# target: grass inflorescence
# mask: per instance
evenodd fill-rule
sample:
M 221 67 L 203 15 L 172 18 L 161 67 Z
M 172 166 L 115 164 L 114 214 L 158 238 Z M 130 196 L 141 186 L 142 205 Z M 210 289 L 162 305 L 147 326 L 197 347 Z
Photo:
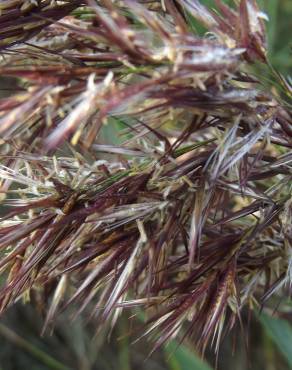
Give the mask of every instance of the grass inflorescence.
M 0 101 L 1 207 L 0 236 L 2 285 L 0 292 L 1 311 L 21 298 L 34 300 L 38 295 L 48 306 L 44 329 L 53 324 L 56 313 L 73 305 L 78 313 L 90 306 L 98 324 L 114 325 L 123 309 L 142 307 L 146 315 L 145 334 L 155 337 L 155 349 L 177 335 L 194 337 L 200 349 L 204 350 L 214 335 L 216 350 L 225 331 L 240 321 L 243 307 L 258 308 L 267 304 L 271 297 L 289 293 L 292 280 L 291 224 L 292 128 L 290 80 L 275 71 L 267 57 L 265 22 L 267 17 L 253 0 L 240 0 L 232 8 L 220 0 L 215 1 L 216 9 L 208 9 L 197 0 L 125 1 L 42 1 L 8 0 L 0 3 L 0 75 L 13 81 L 14 86 Z M 103 136 L 115 123 L 120 131 L 119 140 L 104 140 Z M 272 75 L 270 89 L 260 72 L 261 68 Z M 207 30 L 202 36 L 193 32 L 196 24 Z

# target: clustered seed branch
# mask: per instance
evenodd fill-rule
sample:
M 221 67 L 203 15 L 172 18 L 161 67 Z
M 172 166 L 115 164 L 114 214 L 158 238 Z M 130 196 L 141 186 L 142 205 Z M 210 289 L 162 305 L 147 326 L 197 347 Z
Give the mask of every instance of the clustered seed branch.
M 1 275 L 0 306 L 2 311 L 21 298 L 41 297 L 48 307 L 44 330 L 53 324 L 58 311 L 73 305 L 78 313 L 90 307 L 99 325 L 114 324 L 123 310 L 142 308 L 146 314 L 144 335 L 155 337 L 154 350 L 179 334 L 193 336 L 202 352 L 216 334 L 218 351 L 223 327 L 232 328 L 244 307 L 257 308 L 270 303 L 274 296 L 287 295 L 291 289 L 292 263 L 292 200 L 291 196 L 292 182 L 292 133 L 291 88 L 289 80 L 275 71 L 268 61 L 264 21 L 268 18 L 258 7 L 255 0 L 240 0 L 231 8 L 220 0 L 215 0 L 217 11 L 208 9 L 197 0 L 125 1 L 48 1 L 7 0 L 0 3 L 0 78 L 9 79 L 12 89 L 4 90 L 0 102 L 0 208 L 0 271 Z M 266 66 L 273 85 L 268 89 L 258 66 Z M 203 33 L 193 31 L 196 27 L 204 29 Z

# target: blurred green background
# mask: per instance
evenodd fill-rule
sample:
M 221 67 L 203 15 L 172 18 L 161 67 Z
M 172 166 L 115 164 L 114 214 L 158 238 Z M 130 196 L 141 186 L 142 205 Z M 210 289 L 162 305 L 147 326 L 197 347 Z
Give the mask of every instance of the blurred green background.
M 129 320 L 130 313 L 125 313 L 112 335 L 109 341 L 102 332 L 95 335 L 95 326 L 94 321 L 89 321 L 86 315 L 73 320 L 68 312 L 60 316 L 53 334 L 40 337 L 43 320 L 39 312 L 31 306 L 19 303 L 3 316 L 0 322 L 0 370 L 18 370 L 22 369 L 41 370 L 49 369 L 108 370 L 114 369 L 127 370 L 209 370 L 216 367 L 216 357 L 212 349 L 207 353 L 204 361 L 197 356 L 192 343 L 186 342 L 178 347 L 176 342 L 172 342 L 166 347 L 156 352 L 149 358 L 147 357 L 152 347 L 151 342 L 142 340 L 133 345 L 134 335 L 125 336 L 133 328 L 142 324 L 134 318 Z M 226 336 L 221 346 L 217 366 L 218 370 L 284 370 L 292 369 L 292 303 L 288 301 L 283 305 L 283 309 L 280 315 L 269 316 L 263 313 L 257 316 L 253 315 L 250 320 L 248 312 L 243 312 L 243 319 L 245 323 L 249 322 L 248 351 L 245 346 L 247 335 L 238 328 Z M 286 76 L 292 73 L 291 39 L 292 29 L 292 0 L 259 0 L 259 4 L 268 14 L 270 20 L 267 24 L 269 45 L 269 57 L 272 64 L 277 70 Z M 214 2 L 210 0 L 201 1 L 209 6 L 213 6 Z

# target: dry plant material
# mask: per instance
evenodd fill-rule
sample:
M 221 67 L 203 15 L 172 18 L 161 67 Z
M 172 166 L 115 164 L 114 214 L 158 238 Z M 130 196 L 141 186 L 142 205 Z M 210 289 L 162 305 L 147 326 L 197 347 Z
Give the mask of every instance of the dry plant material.
M 145 334 L 155 336 L 155 349 L 178 334 L 194 336 L 202 351 L 214 336 L 217 351 L 224 328 L 232 329 L 243 307 L 259 307 L 273 295 L 282 296 L 290 289 L 292 280 L 291 227 L 292 204 L 291 191 L 292 162 L 291 89 L 289 80 L 274 72 L 267 59 L 264 23 L 267 17 L 253 0 L 240 0 L 231 8 L 220 0 L 215 1 L 217 10 L 206 9 L 198 0 L 130 1 L 49 1 L 7 0 L 0 3 L 0 76 L 14 78 L 16 85 L 10 96 L 0 99 L 1 209 L 0 234 L 2 288 L 0 292 L 1 311 L 20 298 L 28 299 L 40 294 L 45 303 L 51 300 L 44 328 L 53 323 L 57 312 L 72 304 L 78 313 L 90 306 L 99 323 L 115 323 L 123 309 L 142 307 L 147 316 Z M 118 124 L 122 133 L 120 143 L 102 142 L 100 133 Z M 257 66 L 267 69 L 273 78 L 273 87 L 268 89 Z M 208 30 L 202 37 L 192 31 L 189 23 L 200 24 Z

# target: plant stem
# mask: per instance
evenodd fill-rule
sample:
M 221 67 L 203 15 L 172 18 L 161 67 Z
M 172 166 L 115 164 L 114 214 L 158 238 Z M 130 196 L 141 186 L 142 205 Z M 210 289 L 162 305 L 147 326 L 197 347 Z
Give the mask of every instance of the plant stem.
M 36 347 L 17 334 L 5 325 L 0 323 L 0 335 L 12 343 L 26 352 L 40 361 L 48 367 L 48 369 L 61 370 L 69 370 L 69 368 L 58 361 L 40 349 Z

